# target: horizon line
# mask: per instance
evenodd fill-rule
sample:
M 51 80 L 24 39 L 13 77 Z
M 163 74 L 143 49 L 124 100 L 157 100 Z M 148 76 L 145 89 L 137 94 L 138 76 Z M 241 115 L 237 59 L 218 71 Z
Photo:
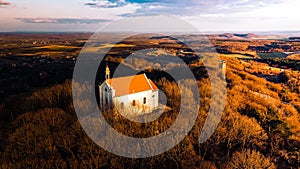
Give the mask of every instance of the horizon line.
M 237 30 L 235 31 L 206 31 L 188 32 L 153 32 L 149 31 L 149 33 L 173 33 L 178 34 L 176 33 L 183 34 L 223 34 L 227 33 L 240 34 L 249 34 L 254 33 L 252 34 L 259 33 L 259 34 L 266 33 L 277 33 L 275 34 L 281 33 L 285 33 L 283 34 L 290 33 L 299 33 L 300 36 L 300 30 L 273 30 L 265 31 L 267 30 L 259 31 L 241 31 Z M 16 33 L 25 34 L 39 34 L 64 33 L 104 33 L 102 34 L 109 33 L 147 33 L 145 32 L 140 32 L 118 31 L 106 32 L 88 31 L 38 31 L 34 30 L 30 31 L 25 30 L 27 31 L 0 31 L 0 34 L 12 34 Z

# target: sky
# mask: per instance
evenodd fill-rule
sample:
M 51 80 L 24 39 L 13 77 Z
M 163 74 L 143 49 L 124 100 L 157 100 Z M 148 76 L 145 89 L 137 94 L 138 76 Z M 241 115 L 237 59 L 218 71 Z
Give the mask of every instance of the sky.
M 184 20 L 195 26 L 199 31 L 206 32 L 255 32 L 278 31 L 300 31 L 300 0 L 44 0 L 0 0 L 0 32 L 29 31 L 43 31 L 47 32 L 66 31 L 96 31 L 102 26 L 123 18 L 141 16 L 153 14 L 164 14 L 174 16 Z

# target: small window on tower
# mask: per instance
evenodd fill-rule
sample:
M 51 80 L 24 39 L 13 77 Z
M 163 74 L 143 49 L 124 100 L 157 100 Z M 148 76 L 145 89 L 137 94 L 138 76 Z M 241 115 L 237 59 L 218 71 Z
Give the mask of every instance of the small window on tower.
M 144 97 L 143 102 L 145 105 L 147 101 L 146 97 Z
M 136 106 L 136 101 L 134 99 L 132 102 L 132 106 Z

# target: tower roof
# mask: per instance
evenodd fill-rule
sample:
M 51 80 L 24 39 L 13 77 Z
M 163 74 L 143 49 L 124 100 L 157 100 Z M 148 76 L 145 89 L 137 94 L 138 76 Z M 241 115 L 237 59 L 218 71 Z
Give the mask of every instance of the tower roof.
M 158 90 L 157 86 L 149 79 L 147 78 L 145 74 L 139 74 L 141 75 L 129 76 L 117 78 L 107 79 L 106 81 L 115 91 L 115 96 L 121 96 L 130 94 L 137 93 L 145 91 L 154 90 Z

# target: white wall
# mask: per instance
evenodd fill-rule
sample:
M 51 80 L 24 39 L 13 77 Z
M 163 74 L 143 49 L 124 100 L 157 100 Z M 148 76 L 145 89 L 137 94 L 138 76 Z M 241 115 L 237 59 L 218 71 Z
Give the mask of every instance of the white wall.
M 121 111 L 121 104 L 123 103 L 125 109 L 130 109 L 134 111 L 133 113 L 137 113 L 136 112 L 143 114 L 144 113 L 148 113 L 150 112 L 158 106 L 158 92 L 152 92 L 150 89 L 149 91 L 141 92 L 133 94 L 117 97 L 114 98 L 114 101 L 120 111 Z M 134 99 L 136 103 L 136 107 L 132 105 L 133 101 Z M 144 99 L 146 96 L 146 104 L 144 104 Z
M 159 91 L 157 91 L 159 90 L 155 91 L 151 94 L 155 96 L 150 99 L 153 99 L 152 103 L 154 108 L 157 108 L 158 107 L 158 103 Z

